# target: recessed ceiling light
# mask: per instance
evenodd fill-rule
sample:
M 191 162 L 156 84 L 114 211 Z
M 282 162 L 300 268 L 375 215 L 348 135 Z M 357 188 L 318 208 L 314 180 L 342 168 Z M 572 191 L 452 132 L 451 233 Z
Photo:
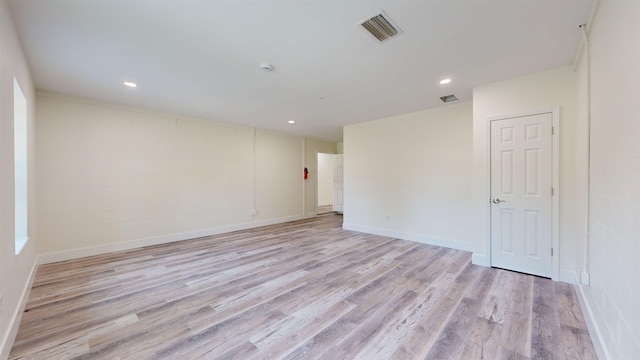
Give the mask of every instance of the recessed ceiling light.
M 450 78 L 444 78 L 446 79 L 442 79 L 439 83 L 442 85 L 448 84 L 452 81 L 451 80 Z
M 126 81 L 122 83 L 125 84 L 123 85 L 134 88 L 137 87 L 137 84 L 132 82 Z
M 288 122 L 289 124 L 293 124 L 296 122 L 293 120 L 289 120 Z

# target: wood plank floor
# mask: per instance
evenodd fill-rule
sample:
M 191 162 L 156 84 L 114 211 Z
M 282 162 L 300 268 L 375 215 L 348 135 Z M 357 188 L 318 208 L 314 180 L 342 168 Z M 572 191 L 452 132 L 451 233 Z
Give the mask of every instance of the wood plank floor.
M 318 218 L 41 266 L 38 270 L 11 354 L 10 359 L 400 359 L 596 359 L 584 319 L 572 286 L 514 272 L 470 265 L 470 253 L 383 237 L 341 230 L 342 216 L 326 215 Z

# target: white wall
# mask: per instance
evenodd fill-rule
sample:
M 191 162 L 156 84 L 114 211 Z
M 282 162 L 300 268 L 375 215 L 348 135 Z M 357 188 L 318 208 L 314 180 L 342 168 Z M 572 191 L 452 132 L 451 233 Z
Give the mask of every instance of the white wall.
M 0 360 L 7 357 L 19 322 L 25 293 L 29 289 L 32 270 L 35 264 L 35 251 L 37 238 L 35 233 L 36 225 L 35 209 L 36 205 L 35 189 L 34 142 L 34 89 L 28 66 L 15 31 L 6 0 L 0 0 L 0 215 L 0 297 Z M 14 218 L 14 186 L 13 135 L 13 85 L 15 76 L 27 100 L 28 142 L 28 177 L 29 233 L 30 239 L 19 255 L 15 255 Z
M 472 205 L 472 104 L 467 102 L 345 127 L 344 132 L 344 171 L 345 175 L 344 228 L 472 251 L 476 235 L 468 225 L 473 220 Z
M 36 99 L 30 74 L 4 0 L 0 0 L 0 213 L 0 359 L 7 356 L 34 266 L 36 245 L 41 253 L 63 253 L 48 260 L 229 230 L 315 214 L 316 183 L 302 180 L 302 168 L 307 166 L 315 179 L 318 152 L 342 152 L 342 145 L 260 131 L 250 129 L 154 113 L 43 93 Z M 562 279 L 570 282 L 581 268 L 585 241 L 586 145 L 586 70 L 584 55 L 576 74 L 571 68 L 562 68 L 474 88 L 474 101 L 401 116 L 345 127 L 345 227 L 365 231 L 474 251 L 474 262 L 488 264 L 488 168 L 487 117 L 560 107 L 561 153 L 561 237 L 560 262 Z M 639 1 L 603 0 L 592 25 L 592 134 L 591 240 L 589 251 L 590 286 L 579 286 L 593 324 L 607 356 L 617 359 L 640 358 L 640 263 L 640 127 L 640 32 L 636 31 L 640 12 Z M 20 255 L 14 256 L 13 209 L 13 75 L 18 79 L 29 104 L 29 206 L 30 240 Z M 33 181 L 37 176 L 38 205 Z
M 318 206 L 325 206 L 333 204 L 333 187 L 334 181 L 333 177 L 334 173 L 333 168 L 333 154 L 318 153 L 318 160 Z
M 591 45 L 592 125 L 592 138 L 590 239 L 588 269 L 591 276 L 590 286 L 581 285 L 580 290 L 590 311 L 589 315 L 602 341 L 604 351 L 610 359 L 640 359 L 640 266 L 640 33 L 638 26 L 640 19 L 640 1 L 616 1 L 602 0 L 590 30 Z M 580 63 L 581 85 L 579 100 L 580 108 L 586 108 L 586 61 L 584 53 Z M 585 245 L 581 241 L 579 249 Z
M 576 75 L 571 67 L 564 67 L 531 75 L 498 82 L 474 88 L 473 117 L 473 145 L 474 149 L 473 172 L 474 221 L 472 225 L 476 239 L 473 258 L 475 263 L 489 265 L 489 188 L 488 119 L 495 116 L 516 114 L 560 108 L 560 192 L 560 280 L 575 283 L 576 265 L 575 249 L 580 238 L 584 237 L 584 216 L 583 206 L 586 188 L 585 169 L 586 150 L 584 125 L 579 124 L 576 112 Z
M 143 111 L 49 93 L 39 92 L 37 96 L 37 132 L 38 190 L 42 201 L 38 204 L 39 226 L 39 252 L 45 254 L 44 262 L 142 245 L 182 239 L 299 218 L 304 216 L 302 168 L 304 156 L 304 138 L 257 130 L 254 137 L 254 129 Z M 257 210 L 257 215 L 252 216 L 252 209 Z

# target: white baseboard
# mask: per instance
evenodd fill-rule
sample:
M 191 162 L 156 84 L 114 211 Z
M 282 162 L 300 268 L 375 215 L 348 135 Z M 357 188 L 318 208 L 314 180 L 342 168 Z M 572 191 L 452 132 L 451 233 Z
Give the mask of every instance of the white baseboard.
M 316 217 L 315 213 L 306 215 L 298 215 L 239 224 L 224 226 L 181 233 L 170 234 L 154 237 L 138 239 L 114 243 L 50 253 L 39 255 L 38 265 L 45 264 L 69 260 L 119 251 L 129 250 L 142 247 L 162 244 L 190 239 L 249 229 L 257 227 L 270 225 Z
M 488 256 L 482 254 L 478 254 L 474 253 L 473 255 L 472 253 L 472 264 L 486 267 L 490 267 L 491 265 Z
M 593 345 L 597 355 L 598 359 L 611 359 L 611 358 L 605 344 L 602 342 L 603 336 L 595 320 L 595 316 L 589 303 L 586 298 L 584 291 L 585 285 L 581 285 L 578 278 L 574 276 L 574 286 L 587 326 Z
M 560 272 L 558 281 L 567 283 L 571 284 L 575 284 L 576 274 L 575 272 L 567 270 L 561 270 Z M 481 266 L 490 267 L 491 265 L 488 256 L 482 254 L 478 254 L 474 253 L 472 256 L 472 264 Z
M 345 230 L 349 230 L 372 234 L 422 243 L 432 245 L 445 247 L 460 250 L 472 252 L 472 244 L 444 238 L 430 236 L 426 236 L 417 234 L 400 232 L 392 230 L 380 228 L 358 225 L 347 223 L 343 223 L 343 227 Z
M 18 332 L 21 320 L 35 276 L 38 264 L 38 259 L 36 258 L 33 264 L 27 281 L 23 289 L 20 300 L 10 322 L 9 330 L 0 345 L 0 359 L 4 360 L 8 359 L 14 342 Z

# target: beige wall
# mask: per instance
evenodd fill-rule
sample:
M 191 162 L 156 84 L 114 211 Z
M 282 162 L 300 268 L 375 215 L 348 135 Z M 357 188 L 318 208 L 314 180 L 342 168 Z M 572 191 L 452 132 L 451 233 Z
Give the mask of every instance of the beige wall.
M 594 328 L 602 341 L 605 356 L 612 359 L 640 359 L 640 281 L 637 276 L 640 272 L 640 35 L 638 28 L 640 17 L 640 1 L 618 1 L 602 0 L 590 29 L 591 65 L 591 105 L 592 127 L 591 146 L 590 237 L 586 270 L 590 273 L 590 286 L 580 285 L 580 290 L 590 311 L 588 315 L 593 322 Z M 586 54 L 583 53 L 579 69 L 581 77 L 579 97 L 579 106 L 586 115 L 587 102 L 586 92 Z M 581 241 L 578 247 L 581 259 L 585 242 Z
M 7 357 L 17 328 L 16 324 L 19 322 L 25 294 L 30 285 L 29 281 L 31 272 L 34 268 L 36 255 L 35 251 L 37 239 L 35 209 L 36 209 L 34 147 L 34 89 L 28 66 L 17 37 L 6 1 L 0 0 L 0 215 L 0 359 Z M 28 140 L 28 201 L 29 209 L 28 224 L 29 240 L 19 255 L 15 255 L 14 216 L 14 195 L 13 128 L 13 97 L 14 77 L 16 78 L 27 101 Z
M 344 171 L 345 177 L 344 228 L 472 251 L 475 234 L 467 224 L 473 220 L 472 204 L 472 104 L 467 102 L 345 127 L 344 132 Z
M 488 119 L 498 116 L 519 114 L 559 108 L 560 158 L 560 189 L 560 252 L 560 280 L 574 283 L 576 274 L 576 265 L 575 250 L 578 239 L 584 236 L 584 212 L 577 208 L 585 194 L 584 161 L 586 154 L 585 144 L 579 140 L 585 137 L 583 126 L 579 124 L 576 112 L 576 75 L 570 66 L 494 83 L 474 88 L 473 122 L 474 140 L 474 186 L 474 221 L 472 225 L 476 234 L 476 241 L 474 251 L 474 263 L 489 265 L 489 188 Z
M 37 232 L 42 238 L 38 248 L 45 262 L 142 245 L 176 240 L 301 218 L 305 216 L 302 172 L 306 144 L 315 142 L 298 137 L 205 121 L 149 112 L 49 93 L 39 92 L 37 98 L 37 125 L 38 192 L 43 196 L 37 210 L 41 219 Z

